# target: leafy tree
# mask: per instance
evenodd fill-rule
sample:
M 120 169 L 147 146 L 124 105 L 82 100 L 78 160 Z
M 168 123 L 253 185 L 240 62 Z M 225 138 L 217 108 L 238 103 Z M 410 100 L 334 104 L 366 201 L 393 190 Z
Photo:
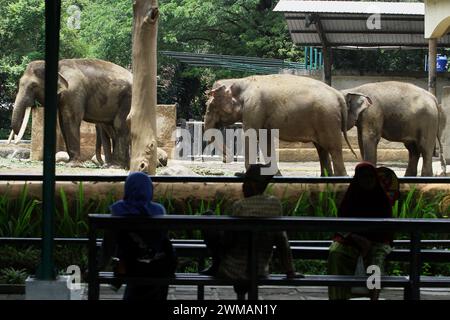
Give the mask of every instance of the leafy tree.
M 97 0 L 95 1 L 89 1 L 83 9 L 80 35 L 85 42 L 90 44 L 87 56 L 101 59 L 113 62 L 124 67 L 131 68 L 132 28 L 132 22 L 133 16 L 131 0 Z

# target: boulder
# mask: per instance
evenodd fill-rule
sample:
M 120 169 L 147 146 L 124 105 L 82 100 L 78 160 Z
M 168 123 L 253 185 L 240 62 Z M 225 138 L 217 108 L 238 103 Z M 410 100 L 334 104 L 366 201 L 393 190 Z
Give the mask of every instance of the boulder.
M 162 149 L 158 147 L 157 150 L 157 154 L 158 162 L 157 167 L 166 167 L 168 162 L 168 154 Z
M 8 157 L 12 159 L 30 159 L 30 153 L 31 153 L 30 149 L 22 148 L 16 148 L 18 149 L 14 149 L 12 153 Z
M 57 152 L 55 156 L 55 161 L 58 162 L 64 162 L 66 163 L 70 161 L 68 153 L 64 151 L 59 151 L 61 152 Z
M 13 154 L 14 153 L 14 149 L 12 148 L 1 148 L 0 151 L 0 157 L 2 158 L 6 158 Z
M 189 168 L 179 165 L 173 165 L 175 166 L 171 166 L 164 169 L 159 172 L 158 175 L 169 176 L 198 176 L 198 174 L 197 174 Z

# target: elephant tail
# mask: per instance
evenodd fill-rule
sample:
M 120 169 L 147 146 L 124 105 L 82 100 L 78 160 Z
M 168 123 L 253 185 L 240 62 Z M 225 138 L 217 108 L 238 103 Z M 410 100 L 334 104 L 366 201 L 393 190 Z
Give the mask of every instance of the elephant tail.
M 356 153 L 352 147 L 348 139 L 347 132 L 347 120 L 348 116 L 347 109 L 347 105 L 345 100 L 343 96 L 339 96 L 339 101 L 341 108 L 341 129 L 345 140 L 351 151 L 357 160 L 358 158 L 358 157 Z
M 438 124 L 437 139 L 439 146 L 439 156 L 441 164 L 442 171 L 445 176 L 446 174 L 446 161 L 443 152 L 443 146 L 441 140 L 441 136 L 446 123 L 446 116 L 442 109 L 441 105 L 437 103 L 438 113 Z

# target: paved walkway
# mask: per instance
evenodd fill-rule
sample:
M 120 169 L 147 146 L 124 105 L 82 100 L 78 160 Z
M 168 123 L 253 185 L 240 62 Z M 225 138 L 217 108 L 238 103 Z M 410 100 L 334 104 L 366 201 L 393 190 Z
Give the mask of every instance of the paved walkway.
M 327 289 L 315 287 L 282 287 L 264 286 L 259 288 L 259 294 L 260 300 L 327 300 Z M 171 286 L 169 292 L 168 300 L 197 300 L 197 292 L 195 286 Z M 235 300 L 236 296 L 232 287 L 213 287 L 205 287 L 205 300 Z M 421 289 L 421 300 L 450 300 L 450 289 Z M 122 299 L 123 292 L 123 288 L 117 292 L 113 291 L 108 285 L 101 285 L 101 300 L 118 300 Z M 381 299 L 390 300 L 403 300 L 403 290 L 399 289 L 384 289 L 381 294 Z M 0 300 L 25 300 L 25 295 L 0 295 Z M 86 289 L 82 299 L 87 299 Z

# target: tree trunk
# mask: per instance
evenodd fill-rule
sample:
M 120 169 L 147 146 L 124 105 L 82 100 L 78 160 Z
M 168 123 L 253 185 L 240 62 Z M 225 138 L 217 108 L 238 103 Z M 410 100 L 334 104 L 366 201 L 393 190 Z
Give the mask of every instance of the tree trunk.
M 152 175 L 156 174 L 157 158 L 156 107 L 157 103 L 157 43 L 158 21 L 159 13 L 157 0 L 134 0 L 133 5 L 134 17 L 132 59 L 133 69 L 132 105 L 127 120 L 130 126 L 131 138 L 131 152 L 130 171 L 141 171 Z

